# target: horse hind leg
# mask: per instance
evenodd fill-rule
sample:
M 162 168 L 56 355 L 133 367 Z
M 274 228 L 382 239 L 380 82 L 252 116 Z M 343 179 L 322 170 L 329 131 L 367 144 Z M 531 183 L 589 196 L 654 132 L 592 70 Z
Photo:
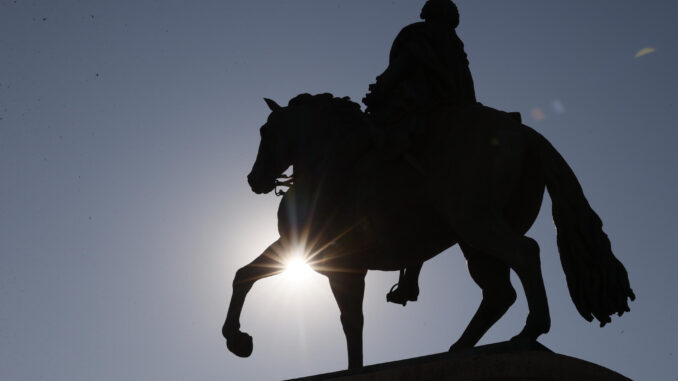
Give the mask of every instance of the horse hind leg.
M 540 250 L 537 243 L 534 239 L 527 237 L 523 237 L 522 245 L 523 267 L 520 271 L 516 270 L 517 275 L 518 275 L 525 290 L 529 311 L 525 326 L 519 334 L 512 338 L 512 341 L 535 341 L 539 335 L 549 332 L 550 327 L 550 317 L 546 293 L 541 270 L 541 265 L 539 255 Z
M 529 311 L 525 326 L 519 334 L 511 339 L 515 341 L 535 341 L 539 335 L 549 332 L 550 326 L 550 316 L 541 269 L 538 244 L 531 238 L 518 234 L 505 223 L 503 218 L 476 212 L 464 216 L 456 215 L 450 220 L 461 241 L 471 248 L 487 254 L 500 261 L 515 271 L 521 282 L 526 295 Z
M 473 347 L 480 339 L 506 312 L 516 300 L 516 293 L 510 282 L 510 269 L 506 264 L 491 256 L 483 253 L 465 244 L 460 244 L 463 253 L 467 260 L 470 275 L 482 290 L 483 297 L 480 306 L 460 338 L 450 347 L 450 351 L 469 348 Z

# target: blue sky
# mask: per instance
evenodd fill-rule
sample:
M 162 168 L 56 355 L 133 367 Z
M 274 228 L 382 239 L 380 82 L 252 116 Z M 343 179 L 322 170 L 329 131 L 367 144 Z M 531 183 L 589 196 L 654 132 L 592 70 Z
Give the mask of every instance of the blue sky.
M 279 198 L 252 194 L 245 180 L 256 154 L 259 127 L 269 114 L 263 96 L 285 103 L 300 92 L 330 92 L 359 101 L 386 64 L 391 42 L 402 27 L 417 20 L 423 1 L 51 1 L 0 0 L 0 334 L 0 374 L 7 380 L 142 380 L 146 379 L 261 380 L 289 378 L 342 369 L 346 366 L 345 345 L 337 310 L 325 278 L 316 274 L 303 283 L 273 278 L 256 284 L 243 310 L 242 327 L 254 336 L 256 350 L 248 360 L 228 353 L 220 334 L 235 271 L 255 257 L 276 238 L 275 213 Z M 530 234 L 541 245 L 543 271 L 552 313 L 552 330 L 539 340 L 554 351 L 594 362 L 638 380 L 667 379 L 675 374 L 677 331 L 675 234 L 677 230 L 675 124 L 678 54 L 676 48 L 678 5 L 669 1 L 541 1 L 459 0 L 461 23 L 458 32 L 466 46 L 479 100 L 489 106 L 522 113 L 525 122 L 546 136 L 573 167 L 589 200 L 602 219 L 617 256 L 626 266 L 637 298 L 631 312 L 603 329 L 580 318 L 571 302 L 557 254 L 548 198 Z M 397 279 L 397 273 L 368 273 L 365 303 L 365 362 L 370 364 L 445 351 L 461 333 L 480 300 L 480 291 L 470 278 L 460 251 L 454 247 L 426 264 L 422 272 L 420 300 L 404 308 L 385 302 L 385 293 Z M 506 340 L 521 329 L 527 310 L 522 293 L 517 303 L 480 343 Z M 653 46 L 654 52 L 634 58 L 638 50 Z

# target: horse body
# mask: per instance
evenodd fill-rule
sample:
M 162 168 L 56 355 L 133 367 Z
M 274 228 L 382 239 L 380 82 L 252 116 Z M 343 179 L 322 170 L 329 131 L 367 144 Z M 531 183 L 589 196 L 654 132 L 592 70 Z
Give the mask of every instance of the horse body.
M 475 214 L 477 206 L 469 201 L 483 192 L 485 207 L 494 209 L 513 230 L 521 234 L 526 233 L 538 215 L 545 187 L 545 183 L 534 150 L 525 142 L 534 131 L 511 120 L 501 113 L 480 106 L 472 110 L 462 109 L 453 114 L 443 111 L 429 118 L 431 124 L 440 126 L 428 126 L 434 133 L 424 135 L 417 146 L 426 153 L 417 156 L 420 168 L 403 159 L 379 165 L 378 172 L 374 170 L 376 157 L 369 152 L 359 166 L 372 169 L 354 169 L 358 174 L 341 189 L 346 194 L 340 202 L 343 220 L 313 225 L 334 224 L 328 231 L 341 231 L 359 219 L 366 220 L 345 239 L 352 242 L 339 243 L 342 251 L 356 252 L 361 247 L 360 254 L 353 254 L 360 260 L 355 264 L 356 270 L 398 270 L 407 265 L 425 261 L 457 243 L 458 237 L 450 226 L 445 209 L 453 207 L 445 200 L 450 199 L 465 200 L 453 208 L 462 211 L 470 207 Z M 451 119 L 469 122 L 468 128 L 456 130 L 446 127 Z M 318 254 L 313 262 L 326 263 L 331 260 L 330 250 Z M 336 198 L 327 196 L 332 208 L 336 209 Z M 335 267 L 346 267 L 345 258 Z M 279 215 L 279 221 L 286 221 L 284 213 Z M 500 141 L 512 148 L 505 151 Z M 327 216 L 332 213 L 320 211 L 318 215 Z M 487 116 L 495 114 L 496 119 L 488 120 Z M 286 235 L 286 228 L 281 228 L 281 235 Z M 421 172 L 421 167 L 426 168 L 430 173 Z
M 350 368 L 362 366 L 362 302 L 366 270 L 395 270 L 427 260 L 458 242 L 467 260 L 471 276 L 483 291 L 482 303 L 463 334 L 450 350 L 472 347 L 515 301 L 516 294 L 510 282 L 510 269 L 516 272 L 526 293 L 529 311 L 525 326 L 514 339 L 531 341 L 549 330 L 550 320 L 536 242 L 524 235 L 536 219 L 546 186 L 552 198 L 560 252 L 572 297 L 580 313 L 588 320 L 595 317 L 603 323 L 609 322 L 609 314 L 628 312 L 627 297 L 634 299 L 625 270 L 613 255 L 599 219 L 587 203 L 576 178 L 562 158 L 543 137 L 530 128 L 512 120 L 505 113 L 479 105 L 461 108 L 442 108 L 431 113 L 426 120 L 426 130 L 411 150 L 417 162 L 403 158 L 388 164 L 381 163 L 373 151 L 357 149 L 359 160 L 344 152 L 325 152 L 331 147 L 343 147 L 335 141 L 341 134 L 310 129 L 301 120 L 317 125 L 332 118 L 325 103 L 337 102 L 336 98 L 322 102 L 321 96 L 300 96 L 285 108 L 269 103 L 273 111 L 268 123 L 262 129 L 262 140 L 257 160 L 248 179 L 255 193 L 265 193 L 273 189 L 275 178 L 290 165 L 295 165 L 295 186 L 281 203 L 279 214 L 280 238 L 254 261 L 237 272 L 233 285 L 234 289 L 226 321 L 222 330 L 230 350 L 240 356 L 249 356 L 252 350 L 252 338 L 239 330 L 239 318 L 245 297 L 255 280 L 278 273 L 288 248 L 301 244 L 306 250 L 311 267 L 329 278 L 331 288 L 341 312 L 341 320 L 347 341 Z M 303 150 L 307 144 L 316 144 L 315 149 Z M 359 124 L 360 118 L 343 118 Z M 342 175 L 327 171 L 332 167 Z

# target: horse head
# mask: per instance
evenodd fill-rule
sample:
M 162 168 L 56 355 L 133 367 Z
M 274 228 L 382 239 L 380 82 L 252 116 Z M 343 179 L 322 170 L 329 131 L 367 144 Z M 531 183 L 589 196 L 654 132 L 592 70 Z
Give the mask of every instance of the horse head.
M 261 140 L 257 157 L 251 172 L 248 176 L 248 181 L 255 194 L 267 193 L 275 188 L 277 179 L 293 164 L 295 168 L 295 183 L 302 179 L 296 175 L 303 173 L 307 181 L 318 173 L 322 173 L 330 156 L 344 157 L 336 154 L 337 143 L 351 131 L 366 130 L 366 120 L 358 104 L 351 102 L 349 98 L 335 98 L 328 93 L 314 95 L 301 94 L 290 100 L 288 106 L 282 107 L 270 99 L 264 99 L 272 112 L 267 121 L 261 128 Z
M 292 158 L 293 152 L 288 129 L 290 125 L 287 116 L 287 108 L 279 106 L 275 101 L 265 98 L 265 101 L 271 110 L 271 112 L 266 123 L 260 129 L 260 133 L 261 139 L 256 159 L 251 172 L 247 175 L 248 182 L 252 190 L 258 194 L 268 193 L 275 188 L 276 181 L 280 176 L 292 163 Z

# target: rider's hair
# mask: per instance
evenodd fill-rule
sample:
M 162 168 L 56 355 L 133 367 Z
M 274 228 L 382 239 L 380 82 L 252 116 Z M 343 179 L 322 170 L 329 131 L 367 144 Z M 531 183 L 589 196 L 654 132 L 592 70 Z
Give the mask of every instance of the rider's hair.
M 427 0 L 421 11 L 420 18 L 430 22 L 443 22 L 450 25 L 455 29 L 459 24 L 459 14 L 457 6 L 450 0 Z

